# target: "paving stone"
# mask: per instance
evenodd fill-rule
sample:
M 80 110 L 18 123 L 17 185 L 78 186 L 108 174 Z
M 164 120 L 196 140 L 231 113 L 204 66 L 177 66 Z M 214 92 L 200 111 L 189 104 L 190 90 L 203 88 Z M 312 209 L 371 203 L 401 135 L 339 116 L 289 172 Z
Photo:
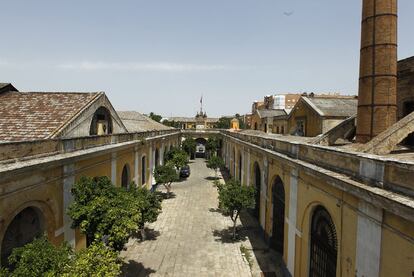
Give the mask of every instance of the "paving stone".
M 132 261 L 134 265 L 125 267 L 123 276 L 243 276 L 253 276 L 249 266 L 241 255 L 240 249 L 241 243 L 249 249 L 253 249 L 248 239 L 242 242 L 228 242 L 216 233 L 233 226 L 231 220 L 215 211 L 218 205 L 217 192 L 211 180 L 205 178 L 214 176 L 214 172 L 206 167 L 204 160 L 198 159 L 190 164 L 191 170 L 191 176 L 185 181 L 172 184 L 174 197 L 164 200 L 162 204 L 163 211 L 156 222 L 146 226 L 156 234 L 160 234 L 152 239 L 142 242 L 136 239 L 132 239 L 128 242 L 127 249 L 120 254 L 126 262 Z

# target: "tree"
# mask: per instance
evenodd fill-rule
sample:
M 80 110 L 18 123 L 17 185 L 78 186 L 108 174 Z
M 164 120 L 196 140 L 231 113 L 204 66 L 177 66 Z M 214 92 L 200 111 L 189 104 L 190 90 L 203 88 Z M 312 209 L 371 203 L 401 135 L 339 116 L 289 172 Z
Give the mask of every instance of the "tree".
M 183 141 L 182 145 L 182 149 L 191 157 L 194 157 L 195 151 L 196 153 L 196 148 L 197 144 L 195 140 L 193 138 L 189 137 L 188 137 Z
M 166 188 L 168 196 L 170 196 L 171 192 L 171 184 L 179 179 L 176 171 L 172 165 L 167 163 L 166 165 L 156 166 L 155 170 L 154 171 L 154 177 L 157 183 L 157 184 L 161 184 Z
M 95 243 L 75 254 L 70 246 L 64 243 L 57 247 L 51 243 L 43 236 L 24 246 L 13 250 L 12 254 L 9 258 L 10 269 L 4 268 L 0 269 L 0 276 L 16 277 L 35 276 L 63 276 L 67 277 L 74 276 L 118 276 L 120 273 L 120 260 L 117 253 L 107 247 L 102 243 Z
M 215 176 L 217 179 L 217 172 L 220 168 L 224 167 L 224 162 L 222 158 L 218 156 L 212 156 L 207 162 L 207 167 L 214 170 L 215 172 Z
M 0 275 L 1 276 L 60 276 L 64 273 L 71 261 L 73 254 L 72 249 L 69 245 L 65 244 L 56 247 L 48 241 L 46 237 L 43 236 L 23 246 L 24 247 L 15 248 L 8 259 L 10 271 L 4 268 L 0 272 L 3 271 Z
M 239 182 L 233 179 L 231 179 L 225 183 L 221 183 L 217 180 L 215 183 L 217 187 L 219 196 L 219 207 L 227 214 L 228 214 L 233 222 L 233 239 L 237 238 L 236 237 L 236 228 L 237 220 L 242 210 L 255 207 L 255 188 L 252 186 L 244 186 Z
M 167 126 L 177 128 L 181 128 L 181 126 L 180 122 L 174 121 L 175 120 L 170 121 L 166 119 L 162 121 L 162 125 L 163 124 Z
M 150 112 L 149 117 L 153 120 L 157 122 L 160 122 L 162 120 L 162 116 L 154 113 L 152 112 Z
M 231 126 L 231 122 L 232 118 L 230 117 L 221 117 L 218 122 L 217 124 L 217 128 L 224 129 L 230 129 Z M 234 117 L 235 118 L 239 120 L 239 128 L 241 129 L 245 129 L 246 127 L 244 121 L 244 117 L 237 113 Z
M 116 252 L 111 250 L 102 243 L 95 242 L 88 247 L 89 248 L 84 249 L 77 253 L 75 259 L 67 271 L 63 276 L 67 277 L 71 276 L 88 277 L 90 276 L 113 277 L 119 276 L 121 272 L 121 262 Z
M 155 222 L 162 209 L 161 202 L 161 198 L 157 192 L 152 192 L 144 187 L 133 187 L 130 191 L 133 195 L 135 199 L 134 203 L 136 204 L 140 212 L 141 216 L 138 224 L 138 228 L 140 231 L 142 240 L 145 240 L 146 236 L 145 231 L 145 223 Z
M 82 177 L 79 182 L 75 183 L 72 192 L 74 199 L 68 210 L 68 215 L 73 219 L 72 228 L 80 228 L 81 232 L 85 234 L 87 238 L 87 244 L 89 245 L 94 241 L 100 241 L 105 240 L 107 244 L 116 250 L 121 250 L 132 232 L 136 230 L 139 221 L 141 216 L 139 210 L 134 203 L 134 196 L 122 188 L 113 186 L 110 180 L 106 177 L 95 177 L 97 178 Z
M 216 136 L 208 138 L 206 145 L 206 149 L 209 153 L 209 155 L 210 157 L 212 153 L 214 156 L 217 155 L 217 151 L 220 147 L 220 139 Z
M 231 118 L 227 117 L 220 117 L 218 122 L 217 124 L 217 128 L 222 129 L 230 129 L 230 126 Z
M 170 164 L 172 165 L 178 170 L 182 167 L 188 164 L 188 157 L 187 153 L 183 150 L 174 147 L 169 151 L 166 153 L 165 158 L 166 164 Z

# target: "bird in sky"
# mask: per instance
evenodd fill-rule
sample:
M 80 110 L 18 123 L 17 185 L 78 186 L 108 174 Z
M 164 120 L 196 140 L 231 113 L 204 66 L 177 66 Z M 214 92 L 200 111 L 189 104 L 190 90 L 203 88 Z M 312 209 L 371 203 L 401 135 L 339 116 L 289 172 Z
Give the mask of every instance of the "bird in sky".
M 286 12 L 282 13 L 286 16 L 290 16 L 293 15 L 294 11 L 288 11 L 290 12 Z

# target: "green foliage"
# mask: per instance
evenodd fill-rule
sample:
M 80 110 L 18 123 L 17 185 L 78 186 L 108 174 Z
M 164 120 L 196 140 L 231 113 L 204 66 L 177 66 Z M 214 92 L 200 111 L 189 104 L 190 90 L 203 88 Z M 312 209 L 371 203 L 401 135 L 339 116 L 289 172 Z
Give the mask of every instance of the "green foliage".
M 224 167 L 224 162 L 222 158 L 218 156 L 212 156 L 207 162 L 207 167 L 214 170 L 217 178 L 217 170 L 223 167 Z
M 149 115 L 149 117 L 153 120 L 157 122 L 160 122 L 162 118 L 162 116 L 154 113 L 152 111 Z
M 177 169 L 178 170 L 182 167 L 188 164 L 188 155 L 182 150 L 177 151 L 179 152 L 174 153 L 174 155 L 171 159 L 167 161 L 167 164 L 171 165 Z
M 121 262 L 117 255 L 117 253 L 107 247 L 102 243 L 98 243 L 94 242 L 96 243 L 91 244 L 88 248 L 84 249 L 77 253 L 74 261 L 67 271 L 63 276 L 67 277 L 72 276 L 88 277 L 91 276 L 113 277 L 118 276 L 121 272 Z
M 68 210 L 68 215 L 73 219 L 72 228 L 79 228 L 87 237 L 88 244 L 96 240 L 106 239 L 109 246 L 117 250 L 121 250 L 132 232 L 136 229 L 141 217 L 139 210 L 134 203 L 134 199 L 133 195 L 122 188 L 113 186 L 110 180 L 106 177 L 98 177 L 94 178 L 82 177 L 80 181 L 75 184 L 72 190 L 72 194 L 74 199 Z
M 231 125 L 231 122 L 232 118 L 230 117 L 220 117 L 217 126 L 217 128 L 224 129 L 230 129 Z M 240 129 L 245 129 L 246 127 L 245 125 L 243 116 L 239 115 L 241 114 L 236 114 L 234 117 L 239 120 L 239 125 Z
M 166 165 L 156 166 L 155 170 L 154 171 L 154 177 L 157 183 L 158 184 L 162 184 L 166 189 L 168 193 L 168 195 L 170 195 L 172 182 L 178 181 L 179 179 L 178 175 L 175 169 L 171 164 L 167 163 Z
M 0 276 L 24 277 L 29 276 L 60 276 L 64 273 L 71 261 L 73 254 L 71 247 L 66 244 L 56 247 L 49 242 L 45 237 L 41 237 L 22 247 L 14 249 L 8 259 L 10 267 L 13 269 L 9 272 L 4 268 Z
M 196 146 L 197 146 L 196 142 L 193 138 L 189 137 L 188 137 L 183 141 L 182 146 L 182 148 L 188 155 L 193 156 L 196 151 Z
M 233 239 L 236 235 L 236 223 L 241 211 L 245 209 L 254 208 L 255 206 L 255 188 L 252 186 L 244 186 L 238 181 L 232 179 L 224 183 L 217 182 L 215 183 L 217 187 L 219 196 L 219 206 L 225 213 L 229 215 L 233 222 Z
M 169 121 L 170 120 L 165 120 L 161 123 L 163 124 L 170 127 L 177 128 L 181 128 L 181 123 L 179 122 L 173 121 L 175 120 Z
M 155 222 L 162 209 L 161 202 L 161 198 L 159 194 L 155 192 L 151 192 L 151 191 L 144 187 L 133 187 L 130 191 L 134 198 L 134 203 L 137 207 L 141 215 L 138 225 L 139 229 L 143 229 L 145 224 L 148 223 Z
M 118 259 L 117 253 L 107 247 L 102 243 L 95 243 L 75 254 L 70 246 L 66 244 L 55 246 L 48 241 L 46 237 L 41 237 L 22 247 L 14 249 L 11 256 L 9 257 L 10 271 L 4 268 L 0 269 L 0 276 L 19 277 L 32 277 L 43 276 L 52 277 L 63 276 L 67 277 L 74 276 L 118 276 L 120 273 L 120 259 Z
M 220 118 L 219 119 L 219 120 L 217 124 L 217 128 L 222 129 L 230 129 L 231 118 L 227 117 L 222 117 Z
M 217 151 L 220 147 L 221 146 L 221 142 L 219 138 L 216 136 L 208 138 L 206 145 L 206 149 L 210 154 L 211 157 L 211 154 L 215 156 L 216 154 L 217 156 Z

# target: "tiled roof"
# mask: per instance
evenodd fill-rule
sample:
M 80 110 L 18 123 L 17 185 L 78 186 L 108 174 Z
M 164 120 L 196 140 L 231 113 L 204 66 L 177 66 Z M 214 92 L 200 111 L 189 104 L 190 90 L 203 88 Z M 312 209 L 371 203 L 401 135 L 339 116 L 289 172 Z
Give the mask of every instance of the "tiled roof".
M 13 141 L 33 140 L 49 138 L 54 136 L 57 130 L 72 119 L 80 110 L 102 93 L 91 93 L 39 92 L 7 92 L 0 95 L 0 142 Z
M 1 89 L 9 85 L 12 85 L 9 83 L 0 83 L 0 89 Z
M 354 115 L 357 113 L 357 109 L 358 99 L 353 97 L 303 97 L 301 98 L 316 111 L 320 116 L 349 117 Z
M 157 130 L 161 130 L 172 129 L 172 128 L 164 125 L 151 119 L 148 117 L 138 112 L 134 111 L 117 111 L 117 113 L 121 119 L 126 128 L 127 128 L 128 132 L 139 132 Z
M 287 115 L 286 111 L 282 109 L 270 110 L 266 109 L 264 110 L 257 110 L 257 112 L 260 118 L 265 118 L 272 117 L 283 116 Z

